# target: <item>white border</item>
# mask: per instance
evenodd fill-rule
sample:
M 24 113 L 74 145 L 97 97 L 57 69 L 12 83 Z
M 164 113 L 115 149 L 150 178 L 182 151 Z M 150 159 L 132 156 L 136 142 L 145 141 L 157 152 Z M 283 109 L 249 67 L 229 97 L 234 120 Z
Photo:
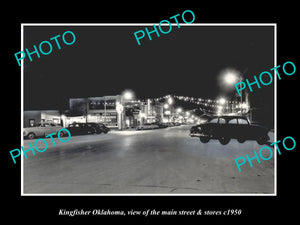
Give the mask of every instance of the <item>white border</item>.
M 23 171 L 24 161 L 23 152 L 21 159 L 21 196 L 277 196 L 277 153 L 275 145 L 274 147 L 274 193 L 269 194 L 235 193 L 228 193 L 220 194 L 222 193 L 196 194 L 158 194 L 149 194 L 121 193 L 85 194 L 68 194 L 52 193 L 48 194 L 32 193 L 28 194 L 24 193 L 23 180 L 24 182 Z M 55 23 L 21 23 L 21 51 L 24 51 L 24 26 L 149 26 L 158 25 L 158 23 L 117 23 Z M 184 24 L 178 23 L 182 26 L 274 26 L 274 67 L 278 66 L 277 65 L 277 23 L 200 23 Z M 23 61 L 21 61 L 21 146 L 23 146 L 23 118 L 24 104 L 23 100 L 24 96 L 24 81 L 23 77 L 24 73 Z M 277 140 L 277 77 L 274 83 L 274 135 L 275 143 Z M 172 26 L 177 26 L 177 23 L 171 23 Z M 168 26 L 168 24 L 160 24 L 163 26 Z

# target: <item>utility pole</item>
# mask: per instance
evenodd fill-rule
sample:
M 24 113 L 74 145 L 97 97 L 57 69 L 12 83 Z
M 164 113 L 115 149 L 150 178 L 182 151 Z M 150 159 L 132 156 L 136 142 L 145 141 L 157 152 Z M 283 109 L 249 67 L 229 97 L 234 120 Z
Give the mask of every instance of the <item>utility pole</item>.
M 88 99 L 86 99 L 86 108 L 85 106 L 86 110 L 85 114 L 86 116 L 86 124 L 88 121 L 87 122 L 88 110 Z
M 106 101 L 106 97 L 104 95 L 104 124 L 106 125 L 107 118 L 106 117 L 106 103 L 107 105 Z

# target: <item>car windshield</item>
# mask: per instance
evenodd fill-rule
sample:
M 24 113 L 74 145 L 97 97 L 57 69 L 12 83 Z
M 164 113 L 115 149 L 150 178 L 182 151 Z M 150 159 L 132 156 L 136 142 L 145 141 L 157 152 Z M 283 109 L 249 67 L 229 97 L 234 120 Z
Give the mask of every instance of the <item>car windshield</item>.
M 219 118 L 219 123 L 221 124 L 225 124 L 226 122 L 227 121 L 223 118 Z
M 248 121 L 246 119 L 240 118 L 238 120 L 239 125 L 240 124 L 248 124 Z
M 215 119 L 210 120 L 210 123 L 218 123 L 218 118 L 213 118 Z
M 235 118 L 230 120 L 229 120 L 228 124 L 237 124 L 237 119 Z

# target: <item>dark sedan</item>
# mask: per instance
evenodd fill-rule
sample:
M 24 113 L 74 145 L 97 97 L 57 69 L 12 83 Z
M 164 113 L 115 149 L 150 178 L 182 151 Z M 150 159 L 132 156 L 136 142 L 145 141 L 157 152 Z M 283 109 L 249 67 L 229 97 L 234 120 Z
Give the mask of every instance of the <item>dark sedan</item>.
M 110 128 L 106 127 L 104 124 L 100 123 L 87 123 L 91 126 L 94 127 L 95 130 L 97 134 L 101 134 L 102 133 L 107 134 L 110 130 Z
M 249 120 L 245 117 L 239 116 L 221 116 L 219 117 L 213 117 L 207 122 L 191 128 L 190 132 L 190 136 L 199 137 L 201 142 L 206 143 L 211 139 L 218 139 L 221 144 L 225 145 L 229 143 L 230 139 L 237 139 L 241 144 L 247 140 L 256 140 L 258 144 L 262 145 L 266 143 L 269 138 L 268 133 L 269 129 L 265 127 L 255 124 L 251 124 Z
M 86 123 L 73 123 L 68 126 L 68 130 L 70 131 L 71 135 L 79 135 L 92 134 L 96 133 L 96 129 L 91 125 Z

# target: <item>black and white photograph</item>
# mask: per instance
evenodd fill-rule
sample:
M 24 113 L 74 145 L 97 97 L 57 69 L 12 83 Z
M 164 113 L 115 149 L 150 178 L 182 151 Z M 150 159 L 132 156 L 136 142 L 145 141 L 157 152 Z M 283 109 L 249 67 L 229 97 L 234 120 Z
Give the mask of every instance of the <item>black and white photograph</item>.
M 246 221 L 253 224 L 272 223 L 281 219 L 292 222 L 298 215 L 297 198 L 298 169 L 297 130 L 297 33 L 297 6 L 289 2 L 266 4 L 251 2 L 215 2 L 182 7 L 174 3 L 165 6 L 152 2 L 120 5 L 115 2 L 110 6 L 97 2 L 76 2 L 7 4 L 3 9 L 3 63 L 5 70 L 3 74 L 2 135 L 5 178 L 2 182 L 5 190 L 3 218 L 13 222 L 35 224 L 45 223 L 62 224 L 195 224 L 239 224 Z
M 252 76 L 275 67 L 275 24 L 193 24 L 177 23 L 160 27 L 164 30 L 171 29 L 170 34 L 164 34 L 152 24 L 143 25 L 89 24 L 47 24 L 43 25 L 23 24 L 24 46 L 31 55 L 23 60 L 24 76 L 23 146 L 25 150 L 30 148 L 29 143 L 35 143 L 36 138 L 45 138 L 46 142 L 41 141 L 37 142 L 38 149 L 44 149 L 48 145 L 47 150 L 33 155 L 31 151 L 27 152 L 28 158 L 23 158 L 23 194 L 163 194 L 167 195 L 190 194 L 234 194 L 238 195 L 261 194 L 276 194 L 275 183 L 276 169 L 273 158 L 259 163 L 259 157 L 241 165 L 244 159 L 234 160 L 247 154 L 250 158 L 255 157 L 253 150 L 258 150 L 265 145 L 270 145 L 275 140 L 274 123 L 275 108 L 274 101 L 274 83 L 267 86 L 258 83 L 254 83 L 247 89 L 238 84 L 239 94 L 234 84 L 241 82 L 256 82 Z M 69 142 L 61 143 L 57 137 L 50 138 L 49 134 L 57 132 L 60 128 L 67 128 L 71 137 Z M 150 36 L 139 40 L 141 45 L 137 43 L 134 33 L 140 30 Z M 45 55 L 34 53 L 34 44 L 46 53 L 52 50 L 51 54 Z M 263 151 L 264 157 L 269 158 L 270 151 Z M 38 44 L 46 40 L 52 44 Z M 57 142 L 56 146 L 52 145 L 52 141 Z M 56 37 L 57 45 L 52 37 Z

